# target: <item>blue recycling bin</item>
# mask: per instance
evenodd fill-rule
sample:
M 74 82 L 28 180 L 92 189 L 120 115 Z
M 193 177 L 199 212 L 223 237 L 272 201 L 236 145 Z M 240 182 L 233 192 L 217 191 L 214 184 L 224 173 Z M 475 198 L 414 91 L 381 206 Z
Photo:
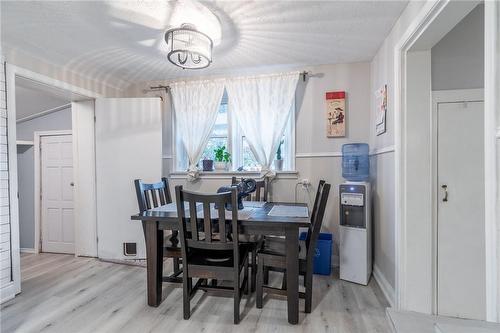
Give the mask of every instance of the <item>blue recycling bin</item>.
M 331 275 L 331 258 L 332 252 L 333 234 L 329 233 L 320 233 L 317 240 L 314 258 L 313 269 L 314 274 L 327 275 Z M 302 240 L 306 240 L 307 232 L 301 232 L 299 239 Z

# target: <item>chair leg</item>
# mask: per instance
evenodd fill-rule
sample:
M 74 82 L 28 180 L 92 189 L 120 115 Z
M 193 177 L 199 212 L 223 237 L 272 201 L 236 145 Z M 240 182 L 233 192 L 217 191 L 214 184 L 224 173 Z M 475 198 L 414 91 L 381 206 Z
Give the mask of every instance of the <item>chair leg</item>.
M 244 266 L 244 284 L 245 282 L 244 291 L 245 295 L 248 295 L 249 293 L 249 283 L 250 285 L 249 276 L 249 267 L 248 258 Z
M 234 324 L 239 324 L 240 320 L 240 283 L 239 279 L 238 279 L 234 281 Z
M 287 286 L 286 269 L 283 274 L 282 287 L 280 287 L 284 290 L 288 289 L 287 288 Z
M 261 308 L 263 307 L 263 294 L 264 272 L 264 260 L 260 257 L 257 262 L 258 269 L 257 270 L 256 292 L 256 307 L 260 309 Z
M 269 285 L 269 269 L 268 267 L 264 267 L 264 271 L 263 272 L 264 276 L 263 283 L 267 285 L 268 283 Z
M 252 250 L 252 256 L 251 261 L 252 259 L 251 268 L 251 292 L 255 292 L 256 285 L 257 267 L 257 250 L 255 245 L 254 248 Z
M 173 264 L 174 274 L 176 274 L 180 272 L 180 259 L 178 258 L 174 258 L 173 260 Z
M 193 283 L 190 283 L 191 279 L 185 276 L 183 276 L 183 318 L 186 320 L 190 318 L 190 296 L 191 290 L 190 285 Z
M 312 274 L 313 273 L 310 272 L 306 273 L 304 278 L 305 282 L 305 313 L 311 313 L 312 305 Z

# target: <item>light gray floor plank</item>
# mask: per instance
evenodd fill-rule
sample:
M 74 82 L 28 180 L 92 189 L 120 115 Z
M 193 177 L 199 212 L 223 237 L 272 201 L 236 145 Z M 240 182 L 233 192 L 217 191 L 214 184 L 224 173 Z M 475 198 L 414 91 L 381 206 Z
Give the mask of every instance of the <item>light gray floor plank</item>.
M 341 333 L 390 332 L 384 309 L 388 306 L 373 278 L 368 286 L 362 286 L 339 280 L 337 271 L 331 276 L 314 276 L 313 312 L 307 315 L 303 312 L 304 304 L 301 299 L 299 325 L 293 326 L 288 324 L 285 298 L 265 296 L 263 309 L 255 308 L 255 295 L 243 298 L 241 303 L 242 319 L 240 325 L 233 326 L 233 302 L 231 298 L 218 297 L 199 291 L 191 302 L 192 314 L 190 320 L 183 320 L 182 309 L 182 290 L 180 284 L 164 284 L 162 304 L 156 309 L 146 305 L 146 273 L 144 268 L 105 262 L 90 258 L 77 258 L 68 255 L 46 254 L 25 254 L 21 257 L 22 283 L 22 293 L 12 300 L 2 305 L 0 313 L 1 332 L 173 332 L 206 332 L 229 333 L 235 330 L 239 332 L 333 332 Z M 280 285 L 281 273 L 271 273 L 271 280 L 276 285 Z M 168 272 L 171 268 L 167 263 L 166 268 Z
M 500 323 L 495 323 L 482 321 L 448 317 L 442 316 L 429 315 L 415 312 L 403 311 L 397 311 L 392 309 L 388 309 L 387 314 L 393 326 L 394 332 L 399 333 L 493 333 L 500 332 Z

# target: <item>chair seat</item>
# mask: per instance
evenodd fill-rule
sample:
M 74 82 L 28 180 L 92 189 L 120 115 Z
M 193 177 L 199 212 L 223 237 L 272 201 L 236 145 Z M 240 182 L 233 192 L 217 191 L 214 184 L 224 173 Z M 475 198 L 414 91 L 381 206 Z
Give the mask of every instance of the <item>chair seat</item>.
M 234 258 L 233 254 L 233 250 L 213 250 L 191 249 L 188 258 L 189 265 L 204 266 L 212 266 L 233 268 L 233 262 Z M 243 266 L 245 260 L 248 255 L 249 250 L 247 246 L 241 245 L 240 246 L 239 266 Z
M 258 251 L 259 254 L 263 254 L 268 255 L 284 257 L 286 256 L 286 250 L 285 239 L 280 237 L 272 237 L 266 236 L 264 242 L 262 249 Z M 299 240 L 299 260 L 305 260 L 307 255 L 306 244 L 304 240 Z

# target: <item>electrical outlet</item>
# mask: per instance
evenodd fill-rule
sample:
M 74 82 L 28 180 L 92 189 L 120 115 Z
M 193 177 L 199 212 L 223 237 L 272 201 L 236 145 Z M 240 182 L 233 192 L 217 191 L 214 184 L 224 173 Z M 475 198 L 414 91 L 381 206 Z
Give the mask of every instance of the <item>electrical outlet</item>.
M 311 185 L 311 181 L 310 183 L 309 179 L 303 179 L 300 181 L 300 185 L 301 184 L 305 187 L 309 186 Z

